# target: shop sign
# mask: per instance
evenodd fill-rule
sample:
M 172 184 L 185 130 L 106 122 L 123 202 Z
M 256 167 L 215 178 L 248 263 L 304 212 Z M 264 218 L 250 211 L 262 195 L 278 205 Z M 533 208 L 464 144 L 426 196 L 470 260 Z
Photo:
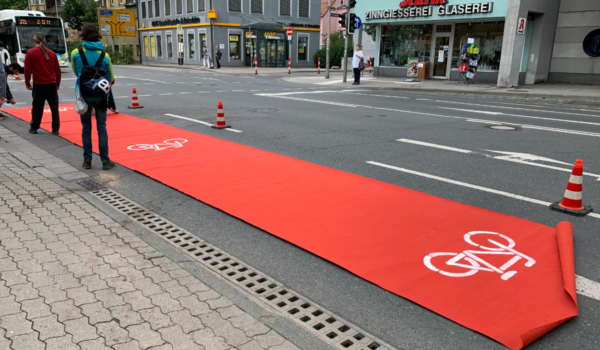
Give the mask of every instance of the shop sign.
M 434 13 L 438 16 L 445 16 L 483 14 L 489 14 L 494 11 L 494 2 L 487 2 L 464 4 L 450 4 L 450 0 L 402 0 L 399 5 L 399 9 L 380 10 L 372 11 L 366 11 L 365 20 L 392 19 L 426 17 L 432 17 Z
M 170 19 L 166 20 L 152 21 L 151 23 L 153 27 L 162 26 L 167 26 L 181 24 L 192 24 L 199 23 L 201 22 L 199 17 L 183 17 L 185 18 Z
M 250 32 L 245 32 L 245 37 L 248 39 L 255 39 L 257 38 L 254 32 L 252 31 L 248 31 Z
M 269 32 L 265 32 L 264 34 L 264 38 L 266 39 L 270 39 L 281 40 L 283 39 L 283 35 L 281 33 Z
M 232 42 L 237 42 L 239 40 L 239 36 L 235 35 L 230 35 L 229 37 L 229 41 Z
M 520 17 L 518 21 L 517 32 L 518 35 L 523 35 L 525 34 L 527 19 L 523 17 Z

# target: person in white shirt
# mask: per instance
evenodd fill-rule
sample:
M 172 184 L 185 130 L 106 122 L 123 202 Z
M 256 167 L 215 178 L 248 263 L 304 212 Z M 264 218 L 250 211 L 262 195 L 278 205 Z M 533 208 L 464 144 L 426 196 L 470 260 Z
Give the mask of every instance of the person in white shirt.
M 210 53 L 206 46 L 204 46 L 203 49 L 204 58 L 203 59 L 203 67 L 206 67 L 213 68 L 210 58 Z
M 359 66 L 364 57 L 363 53 L 360 48 L 360 45 L 356 45 L 356 50 L 354 53 L 353 59 L 352 61 L 353 65 L 354 81 L 353 85 L 359 85 L 360 83 L 360 71 Z

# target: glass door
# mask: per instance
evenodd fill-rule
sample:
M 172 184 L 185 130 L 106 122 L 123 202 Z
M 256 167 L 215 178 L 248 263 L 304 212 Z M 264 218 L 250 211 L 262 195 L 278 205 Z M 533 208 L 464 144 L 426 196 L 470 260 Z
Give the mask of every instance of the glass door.
M 450 35 L 436 35 L 433 41 L 432 73 L 432 78 L 439 79 L 448 79 L 450 64 Z
M 287 40 L 280 39 L 278 41 L 277 39 L 278 51 L 277 58 L 278 56 L 277 66 L 280 67 L 287 67 L 288 63 L 287 62 L 288 58 L 286 54 L 287 52 L 287 44 L 288 44 Z

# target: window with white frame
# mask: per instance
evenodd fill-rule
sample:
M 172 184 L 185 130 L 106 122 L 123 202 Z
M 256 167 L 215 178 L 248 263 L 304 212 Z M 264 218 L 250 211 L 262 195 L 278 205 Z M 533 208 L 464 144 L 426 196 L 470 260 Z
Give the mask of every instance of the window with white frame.
M 309 16 L 310 4 L 310 0 L 299 0 L 298 11 L 298 17 L 303 17 L 308 18 Z
M 183 7 L 182 0 L 176 0 L 176 8 L 177 6 L 176 13 L 178 14 L 182 14 L 183 12 Z
M 165 6 L 165 16 L 170 16 L 171 14 L 171 0 L 164 0 Z
M 291 0 L 280 0 L 280 4 L 279 11 L 280 11 L 279 15 L 282 16 L 291 16 Z
M 231 12 L 242 12 L 242 7 L 241 0 L 228 0 L 228 11 Z
M 193 0 L 187 0 L 187 13 L 192 13 L 194 12 L 193 5 Z
M 153 5 L 152 0 L 149 0 L 147 4 L 148 8 L 147 10 L 148 12 L 148 18 L 152 18 L 153 16 Z
M 250 11 L 251 13 L 262 14 L 263 12 L 263 0 L 250 0 L 251 4 L 251 8 Z
M 141 3 L 142 13 L 142 19 L 145 19 L 146 17 L 146 3 L 144 2 Z
M 155 17 L 160 17 L 160 0 L 155 0 Z
M 202 12 L 206 10 L 205 1 L 206 0 L 198 0 L 198 12 Z
M 31 0 L 31 5 L 36 5 L 36 0 Z

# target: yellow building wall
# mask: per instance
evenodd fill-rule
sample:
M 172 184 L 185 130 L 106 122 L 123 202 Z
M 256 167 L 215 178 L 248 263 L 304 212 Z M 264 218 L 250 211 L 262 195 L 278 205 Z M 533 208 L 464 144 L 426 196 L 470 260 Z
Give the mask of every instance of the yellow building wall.
M 139 41 L 139 33 L 136 33 L 136 37 L 114 36 L 115 51 L 122 52 L 122 46 L 129 45 L 133 47 L 133 54 L 135 62 L 140 62 Z M 106 9 L 119 10 L 127 10 L 134 11 L 137 24 L 137 7 L 124 7 L 125 0 L 106 0 Z M 110 48 L 112 46 L 112 36 L 104 36 L 101 40 L 102 44 Z

